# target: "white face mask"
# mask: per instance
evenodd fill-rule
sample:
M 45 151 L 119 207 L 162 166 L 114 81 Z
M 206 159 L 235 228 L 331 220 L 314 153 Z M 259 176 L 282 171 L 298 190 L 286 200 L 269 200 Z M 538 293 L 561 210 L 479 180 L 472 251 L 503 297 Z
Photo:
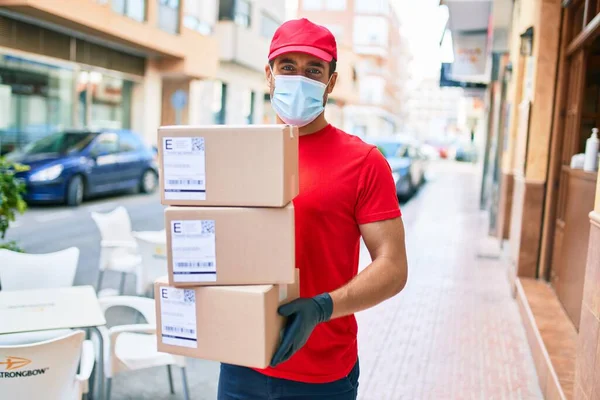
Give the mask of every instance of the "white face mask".
M 275 75 L 271 69 L 272 76 L 275 78 L 275 86 L 271 100 L 272 105 L 277 114 L 285 123 L 301 127 L 305 126 L 314 121 L 324 110 L 324 99 L 325 91 L 329 83 L 325 84 L 299 75 Z

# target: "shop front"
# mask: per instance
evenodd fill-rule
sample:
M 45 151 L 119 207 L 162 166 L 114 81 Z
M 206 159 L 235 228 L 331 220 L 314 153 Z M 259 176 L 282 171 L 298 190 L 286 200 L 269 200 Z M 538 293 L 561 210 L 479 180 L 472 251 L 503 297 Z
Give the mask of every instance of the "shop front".
M 553 135 L 550 150 L 548 189 L 546 197 L 539 276 L 549 281 L 577 334 L 575 356 L 576 362 L 572 372 L 575 376 L 573 385 L 563 385 L 563 389 L 574 398 L 589 400 L 600 396 L 600 357 L 596 352 L 600 338 L 600 224 L 597 189 L 600 184 L 597 165 L 591 168 L 583 163 L 587 141 L 594 128 L 600 128 L 600 1 L 593 0 L 565 1 L 563 7 L 558 83 L 554 106 Z
M 79 64 L 38 57 L 33 54 L 23 54 L 0 49 L 0 100 L 3 110 L 0 114 L 0 155 L 22 147 L 49 134 L 66 129 L 86 127 L 92 129 L 104 128 L 119 129 L 127 129 L 131 127 L 132 90 L 135 82 L 115 72 L 106 71 Z

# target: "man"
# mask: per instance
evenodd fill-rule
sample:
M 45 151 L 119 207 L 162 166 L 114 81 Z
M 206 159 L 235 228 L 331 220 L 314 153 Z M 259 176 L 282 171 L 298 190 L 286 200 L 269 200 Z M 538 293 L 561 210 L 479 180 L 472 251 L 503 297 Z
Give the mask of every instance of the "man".
M 268 368 L 261 371 L 222 363 L 218 392 L 218 400 L 354 400 L 357 396 L 359 369 L 357 350 L 357 325 L 353 314 L 371 307 L 399 293 L 407 282 L 407 264 L 404 241 L 404 230 L 394 182 L 389 165 L 377 148 L 328 124 L 324 115 L 324 106 L 336 83 L 337 48 L 334 37 L 328 30 L 305 19 L 287 21 L 276 31 L 270 47 L 269 62 L 265 70 L 271 93 L 271 102 L 280 122 L 299 126 L 299 194 L 294 200 L 296 228 L 296 262 L 300 272 L 300 298 L 280 307 L 279 313 L 288 318 L 283 339 Z M 361 235 L 374 261 L 358 275 L 358 262 Z

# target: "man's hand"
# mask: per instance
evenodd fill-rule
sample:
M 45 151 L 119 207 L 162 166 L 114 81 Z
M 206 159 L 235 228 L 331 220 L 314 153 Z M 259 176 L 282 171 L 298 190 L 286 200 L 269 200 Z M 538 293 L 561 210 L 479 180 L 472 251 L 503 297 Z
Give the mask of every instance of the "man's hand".
M 333 302 L 328 292 L 311 298 L 300 298 L 279 307 L 278 311 L 281 316 L 288 317 L 282 341 L 269 364 L 273 367 L 287 360 L 301 348 L 305 345 L 312 332 L 317 325 L 330 319 L 333 309 Z

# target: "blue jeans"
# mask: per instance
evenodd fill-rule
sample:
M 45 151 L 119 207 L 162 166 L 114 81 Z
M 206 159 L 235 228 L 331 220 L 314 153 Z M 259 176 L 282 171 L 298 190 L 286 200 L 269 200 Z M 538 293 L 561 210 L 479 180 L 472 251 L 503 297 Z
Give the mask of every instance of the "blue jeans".
M 359 365 L 358 360 L 348 376 L 334 382 L 322 384 L 305 383 L 282 379 L 269 377 L 248 368 L 226 364 L 221 364 L 217 400 L 224 400 L 343 400 L 356 400 L 358 391 Z

